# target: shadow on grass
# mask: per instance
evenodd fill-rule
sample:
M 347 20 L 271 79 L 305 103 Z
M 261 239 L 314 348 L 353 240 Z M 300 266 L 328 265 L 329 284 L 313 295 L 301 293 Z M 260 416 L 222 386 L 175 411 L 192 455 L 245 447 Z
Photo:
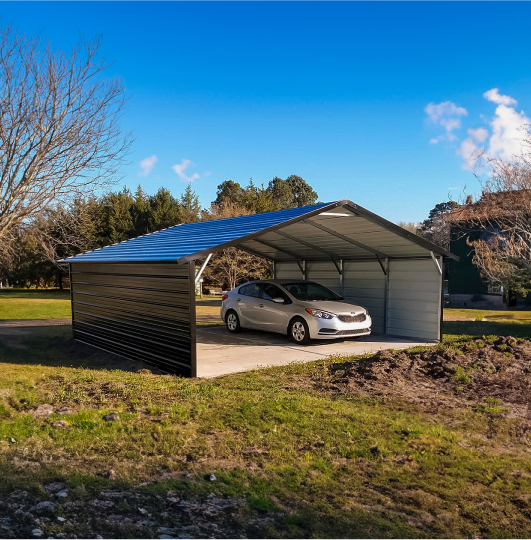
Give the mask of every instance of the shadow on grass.
M 65 326 L 22 327 L 3 329 L 0 335 L 0 363 L 82 368 L 100 370 L 119 370 L 131 372 L 136 372 L 142 369 L 148 369 L 157 374 L 165 373 L 142 362 L 130 360 L 106 351 L 75 341 L 72 336 L 72 328 L 70 324 Z
M 452 335 L 478 337 L 490 335 L 505 336 L 511 336 L 519 338 L 531 338 L 531 323 L 527 321 L 518 322 L 514 321 L 495 322 L 493 321 L 447 321 L 443 323 L 443 333 L 446 335 Z

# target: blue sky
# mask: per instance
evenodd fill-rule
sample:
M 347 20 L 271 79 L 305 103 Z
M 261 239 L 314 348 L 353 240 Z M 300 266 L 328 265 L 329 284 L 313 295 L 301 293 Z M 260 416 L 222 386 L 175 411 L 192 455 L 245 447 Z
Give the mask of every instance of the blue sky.
M 266 184 L 275 176 L 301 175 L 316 189 L 322 202 L 348 198 L 393 221 L 421 221 L 435 204 L 447 199 L 450 189 L 454 200 L 464 191 L 475 193 L 480 188 L 471 171 L 477 150 L 483 146 L 490 155 L 508 156 L 519 148 L 514 142 L 515 129 L 531 115 L 531 43 L 528 38 L 531 4 L 523 2 L 372 3 L 330 2 L 229 2 L 116 2 L 1 3 L 2 18 L 29 34 L 39 33 L 56 48 L 67 48 L 81 34 L 103 36 L 102 53 L 114 62 L 108 73 L 123 77 L 131 101 L 122 124 L 136 136 L 123 184 L 133 189 L 140 183 L 151 194 L 163 185 L 179 196 L 189 177 L 204 207 L 214 199 L 217 185 L 228 178 L 246 185 L 250 176 L 258 184 Z

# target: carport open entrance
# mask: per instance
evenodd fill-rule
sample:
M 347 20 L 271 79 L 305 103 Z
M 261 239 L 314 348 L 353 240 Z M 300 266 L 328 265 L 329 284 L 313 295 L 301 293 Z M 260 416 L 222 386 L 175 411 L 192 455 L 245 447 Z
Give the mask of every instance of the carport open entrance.
M 195 280 L 196 262 L 219 250 L 233 246 L 272 261 L 275 278 L 316 281 L 341 294 L 348 302 L 366 307 L 373 318 L 373 333 L 391 337 L 434 342 L 441 338 L 443 266 L 445 257 L 455 256 L 347 200 L 337 202 L 214 221 L 185 224 L 66 259 L 71 269 L 73 331 L 76 339 L 132 359 L 140 359 L 171 372 L 191 376 L 199 374 L 196 340 Z

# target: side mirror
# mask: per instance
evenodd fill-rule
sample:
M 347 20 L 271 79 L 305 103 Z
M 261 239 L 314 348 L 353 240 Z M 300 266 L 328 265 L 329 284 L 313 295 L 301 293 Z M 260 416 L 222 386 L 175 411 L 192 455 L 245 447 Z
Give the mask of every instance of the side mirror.
M 271 300 L 275 303 L 283 303 L 285 302 L 283 298 L 279 297 L 276 297 Z

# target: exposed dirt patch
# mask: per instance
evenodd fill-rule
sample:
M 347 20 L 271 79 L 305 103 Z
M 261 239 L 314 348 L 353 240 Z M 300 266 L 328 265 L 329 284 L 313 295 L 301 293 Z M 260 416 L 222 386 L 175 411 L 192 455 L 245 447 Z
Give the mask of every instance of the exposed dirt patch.
M 500 336 L 493 343 L 480 339 L 469 342 L 458 350 L 435 348 L 422 353 L 382 351 L 371 357 L 359 361 L 343 363 L 334 363 L 329 366 L 329 380 L 314 382 L 320 389 L 334 393 L 390 397 L 400 397 L 429 409 L 464 407 L 483 407 L 485 412 L 501 414 L 507 417 L 527 419 L 531 430 L 531 341 Z

